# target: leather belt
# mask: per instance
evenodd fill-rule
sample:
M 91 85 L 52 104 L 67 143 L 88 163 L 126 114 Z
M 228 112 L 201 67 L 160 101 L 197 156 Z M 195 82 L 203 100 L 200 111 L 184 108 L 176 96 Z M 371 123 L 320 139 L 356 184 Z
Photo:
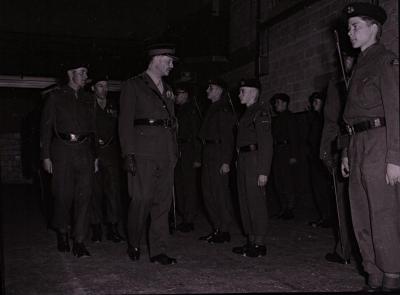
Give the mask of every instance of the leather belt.
M 134 122 L 135 125 L 154 126 L 167 128 L 171 128 L 175 125 L 173 120 L 169 119 L 135 119 Z
M 256 144 L 252 144 L 248 145 L 239 147 L 239 151 L 240 153 L 244 152 L 248 152 L 257 151 L 258 149 L 258 145 Z
M 207 144 L 220 144 L 223 142 L 219 139 L 215 140 L 211 139 L 204 139 L 204 143 Z
M 361 132 L 376 128 L 383 127 L 386 125 L 385 118 L 379 117 L 375 118 L 373 118 L 366 121 L 364 121 L 357 123 L 353 125 L 346 125 L 346 130 L 349 135 L 353 135 Z
M 90 135 L 91 134 L 79 134 L 81 135 L 70 133 L 57 133 L 60 139 L 61 138 L 63 140 L 74 143 L 74 142 L 78 143 L 82 142 L 87 139 Z
M 278 146 L 282 146 L 287 145 L 289 144 L 289 140 L 279 140 L 281 141 L 276 141 L 275 140 L 274 145 Z

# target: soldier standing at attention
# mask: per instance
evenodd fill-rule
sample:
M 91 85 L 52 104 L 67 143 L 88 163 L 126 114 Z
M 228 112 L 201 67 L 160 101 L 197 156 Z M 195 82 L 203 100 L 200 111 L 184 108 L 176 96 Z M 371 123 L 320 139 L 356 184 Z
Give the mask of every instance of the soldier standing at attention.
M 360 250 L 364 270 L 368 275 L 366 290 L 400 291 L 400 142 L 399 83 L 399 62 L 395 54 L 385 48 L 379 41 L 382 31 L 382 26 L 387 17 L 385 11 L 379 6 L 367 3 L 353 3 L 345 6 L 344 13 L 348 20 L 348 34 L 353 47 L 361 49 L 351 80 L 343 117 L 347 125 L 348 132 L 351 136 L 347 154 L 342 160 L 342 175 L 349 178 L 349 193 L 354 231 Z
M 177 164 L 175 168 L 175 182 L 176 200 L 178 211 L 182 218 L 182 222 L 177 226 L 177 230 L 184 232 L 189 232 L 194 230 L 194 220 L 197 215 L 200 205 L 199 196 L 197 186 L 197 174 L 201 163 L 196 161 L 197 156 L 201 151 L 201 143 L 197 137 L 201 124 L 201 116 L 200 111 L 196 105 L 195 98 L 190 95 L 188 84 L 177 84 L 175 92 L 176 115 L 178 122 L 178 138 L 179 156 Z
M 92 81 L 91 86 L 95 99 L 96 140 L 98 147 L 98 166 L 99 170 L 95 175 L 94 195 L 92 201 L 92 216 L 91 220 L 93 233 L 92 236 L 92 242 L 101 241 L 102 237 L 103 207 L 105 207 L 107 227 L 107 239 L 117 243 L 124 238 L 118 233 L 118 223 L 122 218 L 121 209 L 120 182 L 120 154 L 118 142 L 117 131 L 118 114 L 116 108 L 112 102 L 107 99 L 108 89 L 108 79 L 106 75 L 95 77 Z
M 259 81 L 255 79 L 241 80 L 239 97 L 241 103 L 246 105 L 246 110 L 239 121 L 236 145 L 238 151 L 237 180 L 240 209 L 242 222 L 245 233 L 247 236 L 247 243 L 239 247 L 234 247 L 232 251 L 237 254 L 250 257 L 260 257 L 266 255 L 265 239 L 267 232 L 267 228 L 268 216 L 265 189 L 270 171 L 272 158 L 273 144 L 271 130 L 271 118 L 268 109 L 259 102 L 260 89 L 261 87 Z
M 171 206 L 172 196 L 174 168 L 177 160 L 176 121 L 174 111 L 174 97 L 171 87 L 164 82 L 162 78 L 169 75 L 174 66 L 175 54 L 175 49 L 172 45 L 160 44 L 151 47 L 148 51 L 149 63 L 146 71 L 126 81 L 121 89 L 120 104 L 119 131 L 122 153 L 124 160 L 124 166 L 128 173 L 128 191 L 130 199 L 128 211 L 128 255 L 134 261 L 140 259 L 140 241 L 147 224 L 149 214 L 151 219 L 149 231 L 150 255 L 150 261 L 165 265 L 174 264 L 177 260 L 166 255 L 169 234 L 168 215 Z
M 84 62 L 78 62 L 67 66 L 68 84 L 51 93 L 43 109 L 41 120 L 41 155 L 44 170 L 52 175 L 52 192 L 54 199 L 54 209 L 53 226 L 57 229 L 58 251 L 63 252 L 70 252 L 68 229 L 70 225 L 71 211 L 73 207 L 72 219 L 73 253 L 76 257 L 91 256 L 84 244 L 85 236 L 88 228 L 90 208 L 89 209 L 93 188 L 93 178 L 95 170 L 95 159 L 93 151 L 95 126 L 94 127 L 93 97 L 83 90 L 87 79 L 87 68 Z
M 225 92 L 227 87 L 224 81 L 220 79 L 211 79 L 207 91 L 207 97 L 212 103 L 207 112 L 200 130 L 199 136 L 203 143 L 202 176 L 202 184 L 204 204 L 213 228 L 213 232 L 205 236 L 200 237 L 199 239 L 208 241 L 210 243 L 222 243 L 230 241 L 230 235 L 229 231 L 233 220 L 233 211 L 229 186 L 229 174 L 234 148 L 234 132 L 236 121 L 236 117 Z

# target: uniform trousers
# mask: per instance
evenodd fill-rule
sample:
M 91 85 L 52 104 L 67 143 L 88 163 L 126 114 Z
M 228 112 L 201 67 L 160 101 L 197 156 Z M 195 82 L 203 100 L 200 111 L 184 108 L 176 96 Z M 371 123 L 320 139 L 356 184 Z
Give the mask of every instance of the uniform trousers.
M 223 232 L 229 232 L 233 219 L 233 211 L 229 186 L 229 173 L 224 175 L 220 175 L 220 169 L 222 165 L 221 158 L 216 144 L 209 144 L 205 146 L 203 156 L 202 179 L 203 198 L 205 207 L 211 222 L 215 230 L 218 229 Z
M 372 129 L 353 135 L 351 139 L 348 153 L 350 166 L 349 193 L 353 225 L 356 237 L 362 258 L 364 270 L 370 275 L 376 276 L 383 275 L 382 272 L 387 273 L 400 273 L 400 184 L 393 186 L 386 184 L 385 178 L 386 172 L 385 154 L 387 149 L 386 144 L 386 127 Z
M 248 152 L 240 153 L 238 158 L 237 179 L 239 203 L 243 228 L 246 235 L 248 236 L 249 242 L 264 246 L 267 232 L 268 219 L 267 204 L 265 189 L 265 187 L 259 187 L 257 184 L 259 175 L 256 168 L 258 164 L 257 161 L 257 152 Z
M 147 225 L 148 218 L 150 215 L 149 242 L 150 256 L 154 256 L 166 252 L 167 248 L 169 234 L 168 215 L 171 206 L 172 198 L 174 163 L 167 159 L 150 159 L 136 155 L 136 171 L 135 176 L 128 172 L 128 191 L 130 200 L 128 210 L 128 222 L 127 227 L 129 244 L 133 247 L 139 248 L 141 238 Z
M 193 223 L 194 220 L 198 213 L 199 207 L 200 205 L 198 192 L 197 187 L 197 169 L 193 168 L 194 156 L 193 146 L 190 142 L 186 144 L 180 144 L 179 147 L 180 152 L 180 156 L 176 165 L 175 170 L 175 182 L 176 200 L 178 211 L 182 217 L 184 222 L 189 223 Z
M 106 219 L 105 221 L 112 224 L 115 224 L 119 222 L 121 218 L 121 207 L 120 184 L 120 169 L 118 161 L 111 159 L 105 159 L 99 158 L 99 170 L 95 175 L 95 183 L 94 194 L 92 200 L 92 213 L 91 224 L 99 224 L 103 222 L 103 209 L 105 206 Z
M 71 209 L 73 209 L 72 228 L 73 230 L 72 235 L 76 241 L 81 242 L 84 240 L 88 227 L 90 202 L 93 190 L 94 161 L 91 149 L 88 142 L 78 143 L 66 143 L 58 139 L 52 142 L 51 158 L 53 163 L 52 190 L 54 201 L 54 205 L 53 226 L 61 232 L 66 232 L 70 223 Z

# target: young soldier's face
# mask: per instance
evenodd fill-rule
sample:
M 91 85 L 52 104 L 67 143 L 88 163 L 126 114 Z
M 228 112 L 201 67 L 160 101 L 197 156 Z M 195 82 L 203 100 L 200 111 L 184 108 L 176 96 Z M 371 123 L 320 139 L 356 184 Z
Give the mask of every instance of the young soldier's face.
M 287 102 L 284 101 L 280 99 L 276 99 L 274 106 L 275 107 L 275 111 L 278 113 L 279 113 L 283 112 L 287 110 Z
M 375 24 L 371 24 L 364 20 L 360 17 L 351 17 L 348 21 L 348 34 L 350 38 L 353 48 L 361 48 L 362 51 L 367 48 L 376 42 L 377 27 Z
M 239 97 L 241 104 L 242 104 L 248 105 L 254 103 L 255 99 L 256 101 L 257 93 L 257 89 L 250 87 L 240 87 L 239 94 L 238 98 Z
M 69 75 L 70 81 L 76 85 L 80 88 L 83 88 L 85 85 L 88 77 L 87 73 L 87 69 L 85 67 L 81 67 L 69 71 Z
M 180 105 L 186 103 L 188 99 L 188 92 L 187 92 L 184 90 L 178 89 L 176 92 L 175 100 L 176 104 Z
M 217 85 L 211 84 L 210 83 L 206 91 L 207 95 L 207 98 L 214 102 L 219 100 L 222 94 L 222 90 L 223 91 L 221 87 Z
M 321 100 L 319 99 L 314 99 L 312 102 L 312 107 L 314 111 L 320 112 L 322 109 L 322 105 L 323 105 Z
M 92 89 L 97 97 L 104 99 L 107 97 L 108 89 L 108 82 L 106 81 L 98 81 L 92 88 Z

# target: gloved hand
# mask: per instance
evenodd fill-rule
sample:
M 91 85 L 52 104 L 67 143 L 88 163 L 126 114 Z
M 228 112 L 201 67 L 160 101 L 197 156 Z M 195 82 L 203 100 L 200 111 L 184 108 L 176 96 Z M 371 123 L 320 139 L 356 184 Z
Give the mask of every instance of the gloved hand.
M 124 170 L 130 173 L 134 176 L 136 173 L 136 163 L 134 154 L 129 154 L 125 156 L 123 160 L 123 166 Z

